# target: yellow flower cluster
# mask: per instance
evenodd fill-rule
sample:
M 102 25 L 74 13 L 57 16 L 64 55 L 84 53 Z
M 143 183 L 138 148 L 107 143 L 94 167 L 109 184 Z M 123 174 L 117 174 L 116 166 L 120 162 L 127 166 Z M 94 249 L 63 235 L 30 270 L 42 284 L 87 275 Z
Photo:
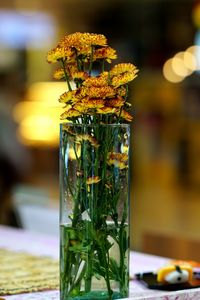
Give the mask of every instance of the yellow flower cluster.
M 96 140 L 95 138 L 88 134 L 84 134 L 80 135 L 76 135 L 76 143 L 79 143 L 83 141 L 87 141 L 91 143 L 91 145 L 97 148 L 99 147 L 99 145 Z
M 87 33 L 83 33 L 78 32 L 68 35 L 61 39 L 60 44 L 60 45 L 64 46 L 66 45 L 70 47 L 78 48 L 83 46 L 106 46 L 107 44 L 107 40 L 105 36 L 101 34 Z
M 47 61 L 50 63 L 61 62 L 61 68 L 56 70 L 53 76 L 55 80 L 67 80 L 68 90 L 59 97 L 59 102 L 64 103 L 64 111 L 61 116 L 61 120 L 67 120 L 79 123 L 89 117 L 90 122 L 105 123 L 117 123 L 124 120 L 130 122 L 133 116 L 126 110 L 131 106 L 127 103 L 128 85 L 137 75 L 138 70 L 135 65 L 128 63 L 120 63 L 108 70 L 105 69 L 106 63 L 110 63 L 117 58 L 116 50 L 108 46 L 106 37 L 102 34 L 86 33 L 75 32 L 77 33 L 67 35 L 62 38 L 57 47 L 49 51 L 47 55 Z M 94 63 L 95 67 L 98 62 L 101 70 L 97 75 L 93 75 Z M 71 82 L 75 82 L 76 88 L 72 91 Z
M 108 155 L 108 159 L 107 161 L 108 165 L 114 165 L 114 166 L 119 168 L 120 169 L 124 169 L 128 167 L 128 154 L 124 153 L 122 153 L 110 152 Z

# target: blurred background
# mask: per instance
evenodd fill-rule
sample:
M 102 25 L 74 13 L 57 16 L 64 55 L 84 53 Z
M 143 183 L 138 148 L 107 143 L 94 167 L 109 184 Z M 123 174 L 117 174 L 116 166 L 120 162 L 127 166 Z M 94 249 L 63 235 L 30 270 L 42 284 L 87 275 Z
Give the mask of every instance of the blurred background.
M 118 62 L 132 62 L 140 69 L 139 76 L 131 83 L 129 100 L 133 105 L 135 115 L 132 130 L 131 153 L 131 249 L 172 257 L 200 260 L 199 248 L 200 244 L 200 27 L 200 1 L 190 0 L 57 0 L 40 1 L 36 0 L 0 0 L 0 223 L 44 232 L 57 235 L 59 191 L 58 165 L 59 145 L 59 116 L 61 109 L 57 101 L 58 97 L 64 90 L 63 84 L 52 80 L 53 66 L 46 63 L 46 52 L 56 46 L 62 36 L 76 31 L 100 33 L 105 34 L 111 47 L 116 48 L 118 53 Z

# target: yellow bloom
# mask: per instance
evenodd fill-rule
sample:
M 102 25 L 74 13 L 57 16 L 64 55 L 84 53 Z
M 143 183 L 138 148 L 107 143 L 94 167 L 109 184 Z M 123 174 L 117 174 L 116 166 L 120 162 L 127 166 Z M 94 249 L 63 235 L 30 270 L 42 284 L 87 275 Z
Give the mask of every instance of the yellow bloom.
M 119 86 L 116 90 L 117 94 L 122 97 L 125 97 L 127 92 L 125 87 L 123 86 Z
M 77 101 L 74 105 L 73 108 L 83 114 L 87 114 L 88 112 L 88 107 L 86 107 L 84 103 L 82 101 L 81 99 L 81 101 Z
M 96 109 L 104 107 L 105 103 L 103 99 L 93 99 L 85 98 L 87 99 L 83 99 L 81 102 L 81 106 L 82 105 L 87 108 L 90 109 Z
M 78 111 L 72 108 L 68 109 L 67 108 L 67 112 L 66 110 L 65 112 L 61 114 L 60 119 L 62 120 L 75 117 L 81 116 L 81 113 Z
M 52 63 L 54 63 L 62 59 L 65 60 L 69 61 L 74 60 L 74 52 L 71 48 L 67 47 L 62 47 L 58 45 L 57 47 L 49 51 L 47 55 L 47 62 Z
M 123 74 L 127 72 L 130 73 L 136 74 L 138 71 L 138 70 L 135 65 L 134 65 L 130 63 L 121 63 L 116 65 L 111 69 L 110 74 L 111 76 Z
M 84 81 L 83 85 L 87 87 L 100 87 L 107 86 L 108 84 L 108 76 L 105 76 L 105 73 L 102 77 L 101 75 L 99 76 L 93 77 L 89 77 Z
M 74 99 L 75 95 L 75 91 L 67 91 L 69 92 L 65 92 L 59 97 L 58 101 L 62 103 L 68 103 Z
M 128 154 L 124 153 L 122 153 L 110 152 L 108 155 L 108 162 L 107 160 L 108 165 L 115 165 L 113 166 L 120 168 L 118 169 L 123 169 L 128 168 Z
M 133 116 L 127 112 L 128 111 L 122 110 L 121 113 L 119 109 L 117 112 L 118 117 L 120 114 L 120 117 L 126 120 L 127 121 L 131 122 L 133 118 Z
M 96 112 L 99 114 L 112 114 L 116 113 L 117 109 L 116 111 L 116 108 L 112 107 L 105 106 L 107 107 L 99 108 L 98 108 Z
M 85 45 L 102 46 L 106 46 L 107 44 L 107 40 L 105 36 L 101 34 L 87 33 L 83 33 L 81 37 L 81 43 Z
M 90 99 L 91 98 L 100 98 L 102 99 L 114 97 L 116 93 L 114 89 L 110 86 L 96 87 L 92 86 L 87 88 L 85 88 L 86 95 L 88 95 Z
M 131 81 L 136 77 L 137 77 L 137 74 L 126 72 L 126 73 L 119 75 L 113 77 L 112 80 L 112 84 L 114 87 L 118 87 L 127 83 Z
M 77 135 L 76 138 L 76 143 L 79 143 L 83 141 L 88 141 L 92 144 L 91 145 L 97 148 L 99 147 L 99 145 L 96 139 L 95 138 L 88 134 L 84 134 L 82 135 Z
M 78 32 L 68 35 L 66 35 L 60 42 L 59 44 L 62 45 L 69 47 L 79 48 L 81 46 L 106 46 L 107 44 L 107 40 L 105 36 L 101 34 L 87 33 L 83 33 Z
M 106 105 L 109 106 L 113 107 L 118 108 L 124 105 L 125 101 L 122 97 L 117 97 L 119 98 L 111 99 L 110 99 L 106 101 Z
M 69 126 L 65 124 L 62 125 L 63 130 L 67 131 L 68 133 L 72 135 L 76 135 L 76 132 L 73 131 L 71 127 L 72 126 Z
M 55 79 L 60 80 L 65 78 L 65 76 L 64 69 L 60 68 L 61 69 L 58 69 L 54 72 L 53 77 Z
M 100 48 L 95 50 L 94 52 L 93 59 L 95 60 L 100 59 L 104 59 L 109 63 L 111 63 L 111 61 L 117 58 L 116 51 L 116 50 L 108 46 L 106 47 Z
M 90 185 L 96 183 L 98 183 L 101 179 L 100 180 L 99 176 L 91 176 L 93 177 L 88 177 L 86 181 L 87 184 Z
M 87 79 L 89 75 L 88 74 L 87 72 L 73 72 L 75 73 L 71 73 L 71 76 L 73 80 L 77 79 L 81 79 L 83 81 Z

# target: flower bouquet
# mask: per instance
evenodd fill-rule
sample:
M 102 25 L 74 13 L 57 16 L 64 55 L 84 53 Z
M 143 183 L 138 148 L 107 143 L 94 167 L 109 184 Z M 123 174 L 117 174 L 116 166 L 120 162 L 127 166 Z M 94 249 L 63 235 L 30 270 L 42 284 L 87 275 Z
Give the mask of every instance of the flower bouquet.
M 133 119 L 129 111 L 132 104 L 127 102 L 128 92 L 128 83 L 136 77 L 138 70 L 132 63 L 121 63 L 111 67 L 111 61 L 117 58 L 116 51 L 108 46 L 106 37 L 100 34 L 86 33 L 73 33 L 62 38 L 57 47 L 49 51 L 47 55 L 47 62 L 52 63 L 59 62 L 62 67 L 54 72 L 54 79 L 67 81 L 66 92 L 60 96 L 59 100 L 64 106 L 64 111 L 61 115 L 60 146 L 60 290 L 60 300 L 75 299 L 113 299 L 124 298 L 128 296 L 129 270 L 128 266 L 129 260 L 129 163 L 129 149 L 130 127 L 128 123 Z

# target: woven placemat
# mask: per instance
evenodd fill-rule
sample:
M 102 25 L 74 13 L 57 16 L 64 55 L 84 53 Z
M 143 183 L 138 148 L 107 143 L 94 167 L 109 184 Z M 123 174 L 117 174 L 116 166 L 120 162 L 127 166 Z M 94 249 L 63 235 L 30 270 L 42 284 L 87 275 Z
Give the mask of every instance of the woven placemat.
M 12 251 L 5 249 L 0 249 L 0 296 L 4 295 L 24 293 L 29 292 L 42 291 L 52 289 L 58 289 L 59 285 L 59 265 L 57 261 L 49 257 L 41 256 L 37 256 L 31 255 L 25 252 L 18 252 Z

